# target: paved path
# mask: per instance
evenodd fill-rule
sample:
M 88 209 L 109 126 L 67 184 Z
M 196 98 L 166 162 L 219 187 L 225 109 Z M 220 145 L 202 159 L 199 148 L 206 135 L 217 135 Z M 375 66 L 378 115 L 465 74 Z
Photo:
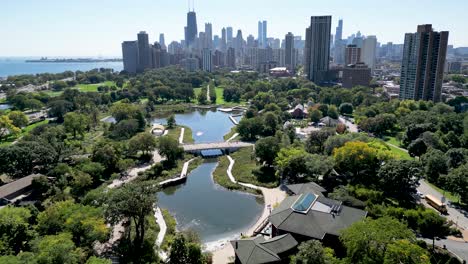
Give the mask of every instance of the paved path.
M 352 123 L 341 116 L 339 116 L 339 120 L 343 123 L 345 124 L 349 131 L 353 133 L 357 133 L 358 131 L 358 127 L 357 125 Z
M 229 117 L 229 118 L 232 122 L 234 125 L 238 125 L 239 124 L 231 114 Z
M 252 147 L 254 144 L 246 142 L 237 141 L 235 142 L 222 142 L 208 143 L 190 144 L 186 144 L 182 145 L 183 149 L 187 152 L 192 151 L 198 151 L 202 150 L 219 149 L 237 148 L 246 147 Z
M 186 128 L 182 127 L 180 132 L 179 139 L 179 144 L 183 144 L 184 135 L 185 129 Z
M 188 167 L 189 165 L 195 158 L 193 158 L 184 163 L 180 176 L 175 178 L 169 179 L 165 181 L 160 182 L 159 185 L 162 186 L 167 185 L 171 183 L 181 181 L 181 180 L 186 178 L 187 176 Z
M 156 242 L 155 242 L 159 249 L 158 252 L 159 257 L 164 261 L 168 260 L 167 259 L 167 253 L 160 249 L 160 245 L 161 246 L 167 231 L 167 226 L 160 208 L 156 207 L 154 210 L 154 216 L 158 225 L 160 229 L 160 230 L 157 236 Z
M 207 102 L 211 102 L 210 93 L 210 86 L 208 83 L 207 88 L 207 92 L 206 96 L 207 98 Z
M 230 142 L 231 141 L 238 136 L 239 136 L 239 133 L 235 133 L 235 134 L 230 137 L 230 138 L 225 141 L 226 142 Z

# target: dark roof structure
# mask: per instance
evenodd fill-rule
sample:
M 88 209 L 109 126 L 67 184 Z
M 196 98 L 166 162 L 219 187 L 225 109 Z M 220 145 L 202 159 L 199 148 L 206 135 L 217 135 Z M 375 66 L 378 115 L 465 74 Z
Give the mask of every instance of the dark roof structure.
M 282 261 L 279 254 L 283 253 L 295 248 L 298 244 L 298 243 L 291 234 L 286 234 L 284 235 L 278 236 L 271 239 L 267 240 L 262 236 L 258 236 L 253 238 L 249 238 L 240 240 L 230 241 L 235 251 L 236 256 L 242 264 L 273 263 Z
M 314 182 L 309 182 L 311 183 L 294 184 L 290 185 L 285 185 L 285 187 L 290 194 L 296 195 L 304 193 L 310 192 L 318 194 L 322 194 L 327 192 L 327 190 L 322 187 Z
M 367 212 L 362 210 L 344 206 L 338 201 L 326 198 L 323 195 L 311 193 L 304 193 L 287 197 L 280 205 L 273 210 L 269 217 L 269 220 L 275 228 L 279 230 L 283 233 L 290 233 L 321 240 L 328 234 L 338 236 L 341 230 L 366 217 Z
M 14 196 L 21 193 L 31 187 L 32 182 L 33 178 L 41 176 L 42 175 L 37 174 L 33 174 L 19 179 L 15 181 L 9 183 L 2 186 L 0 186 L 0 198 L 6 198 L 10 199 Z

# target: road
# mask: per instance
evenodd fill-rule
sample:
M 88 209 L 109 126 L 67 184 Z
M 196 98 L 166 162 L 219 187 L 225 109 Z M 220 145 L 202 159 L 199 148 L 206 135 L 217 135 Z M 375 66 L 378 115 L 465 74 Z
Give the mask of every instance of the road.
M 451 252 L 456 255 L 461 259 L 465 261 L 468 261 L 468 243 L 464 242 L 460 242 L 446 239 L 442 239 L 440 240 L 435 240 L 435 245 L 440 247 L 443 248 L 444 246 Z M 432 246 L 433 241 L 430 239 L 423 239 L 427 244 Z
M 358 131 L 358 126 L 347 120 L 342 116 L 339 116 L 339 118 L 340 122 L 344 123 L 346 126 L 348 130 L 349 131 L 353 133 L 357 133 Z

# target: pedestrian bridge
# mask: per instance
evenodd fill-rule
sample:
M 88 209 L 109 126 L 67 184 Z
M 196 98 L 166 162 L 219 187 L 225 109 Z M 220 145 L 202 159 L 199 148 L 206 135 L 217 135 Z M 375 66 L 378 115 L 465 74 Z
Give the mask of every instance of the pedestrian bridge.
M 194 154 L 202 154 L 202 151 L 213 150 L 220 150 L 224 154 L 232 152 L 240 148 L 248 147 L 252 147 L 254 145 L 253 143 L 243 142 L 237 141 L 239 142 L 219 142 L 209 143 L 187 144 L 183 144 L 182 147 L 184 150 L 186 152 Z

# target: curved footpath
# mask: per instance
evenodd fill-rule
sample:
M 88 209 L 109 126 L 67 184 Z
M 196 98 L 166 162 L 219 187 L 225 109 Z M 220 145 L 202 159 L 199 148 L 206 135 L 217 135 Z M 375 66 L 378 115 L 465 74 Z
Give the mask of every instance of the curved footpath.
M 279 189 L 279 187 L 275 188 L 266 188 L 246 183 L 238 182 L 232 174 L 232 169 L 235 163 L 234 159 L 227 154 L 227 158 L 229 159 L 230 163 L 226 172 L 231 182 L 250 188 L 258 190 L 261 190 L 264 198 L 264 209 L 261 216 L 258 219 L 255 224 L 250 227 L 245 234 L 248 236 L 253 236 L 254 232 L 268 217 L 274 205 L 279 203 L 283 201 L 286 196 L 285 192 Z M 222 264 L 231 262 L 235 256 L 234 250 L 229 242 L 220 249 L 213 252 L 213 264 Z
M 180 132 L 179 139 L 179 144 L 183 144 L 184 135 L 185 129 L 186 128 L 182 127 Z
M 229 142 L 236 138 L 238 135 L 239 137 L 239 133 L 234 133 L 236 134 L 233 134 L 230 138 L 225 141 L 228 142 Z

